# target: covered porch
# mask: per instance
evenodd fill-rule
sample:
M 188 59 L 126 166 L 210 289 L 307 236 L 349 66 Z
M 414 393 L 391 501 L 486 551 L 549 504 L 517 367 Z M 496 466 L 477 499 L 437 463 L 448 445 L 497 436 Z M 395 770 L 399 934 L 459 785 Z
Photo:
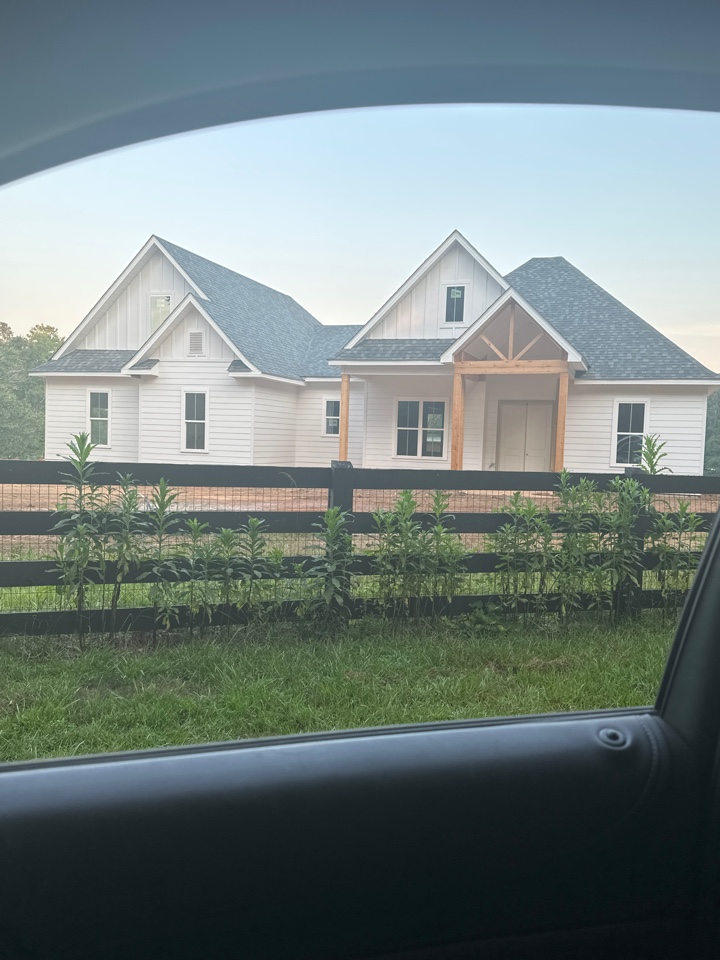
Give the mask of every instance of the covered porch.
M 385 361 L 374 366 L 356 366 L 351 376 L 366 381 L 366 438 L 364 467 L 430 467 L 444 469 L 486 469 L 539 472 L 562 469 L 564 461 L 568 397 L 575 372 L 583 366 L 582 358 L 520 298 L 508 291 L 458 339 L 440 343 L 433 360 L 426 360 L 424 368 L 407 354 L 418 349 L 402 341 L 405 362 L 397 365 Z M 348 459 L 351 372 L 342 370 L 339 418 L 339 458 Z M 413 442 L 408 450 L 408 432 Z
M 468 423 L 466 415 L 466 395 L 468 382 L 486 382 L 486 433 L 484 438 L 485 466 L 497 470 L 530 471 L 560 471 L 564 464 L 568 397 L 571 381 L 583 359 L 521 298 L 510 289 L 460 338 L 444 353 L 442 361 L 452 363 L 453 379 L 450 469 L 461 470 L 465 465 L 465 440 Z

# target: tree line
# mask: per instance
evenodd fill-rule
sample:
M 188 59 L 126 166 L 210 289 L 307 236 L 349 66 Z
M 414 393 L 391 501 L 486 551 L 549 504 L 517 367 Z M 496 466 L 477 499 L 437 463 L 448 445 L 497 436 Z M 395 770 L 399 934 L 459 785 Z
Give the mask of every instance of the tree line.
M 0 408 L 2 412 L 2 423 L 0 427 L 0 459 L 41 459 L 44 453 L 45 406 L 43 378 L 29 376 L 30 370 L 50 359 L 61 344 L 63 339 L 55 327 L 43 324 L 36 325 L 24 336 L 16 336 L 6 322 L 0 322 Z

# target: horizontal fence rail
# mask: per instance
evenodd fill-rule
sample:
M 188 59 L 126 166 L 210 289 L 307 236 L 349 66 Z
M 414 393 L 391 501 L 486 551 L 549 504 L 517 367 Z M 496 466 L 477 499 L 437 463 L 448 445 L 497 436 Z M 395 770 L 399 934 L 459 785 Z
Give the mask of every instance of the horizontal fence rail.
M 94 463 L 93 483 L 113 488 L 129 473 L 140 488 L 150 488 L 163 479 L 187 497 L 178 499 L 168 533 L 180 536 L 191 517 L 208 525 L 208 532 L 243 528 L 251 517 L 263 520 L 263 534 L 313 539 L 326 506 L 336 506 L 352 515 L 348 532 L 362 538 L 377 532 L 371 508 L 373 493 L 388 494 L 377 502 L 389 505 L 397 491 L 408 489 L 419 492 L 441 490 L 461 497 L 467 493 L 469 509 L 449 509 L 453 532 L 465 536 L 493 534 L 515 519 L 502 508 L 516 490 L 553 507 L 560 476 L 556 473 L 351 468 L 342 464 L 327 468 L 177 464 Z M 70 466 L 65 462 L 0 461 L 0 489 L 11 492 L 0 501 L 0 542 L 5 539 L 22 553 L 34 537 L 50 553 L 57 534 L 56 525 L 68 515 L 55 509 L 69 480 Z M 706 509 L 693 510 L 700 518 L 698 533 L 710 530 L 720 498 L 720 476 L 635 475 L 670 518 L 677 518 L 678 502 L 687 497 Z M 37 587 L 52 588 L 62 584 L 62 576 L 52 559 L 16 559 L 9 550 L 10 558 L 0 561 L 0 590 Z M 0 634 L 35 632 L 73 632 L 77 627 L 77 614 L 71 610 L 0 613 Z M 481 548 L 464 560 L 463 571 L 468 574 L 494 574 L 502 569 L 502 558 Z M 487 593 L 455 597 L 442 608 L 447 615 L 470 610 L 477 602 L 495 602 L 499 595 Z M 283 559 L 282 578 L 290 581 L 300 578 L 315 558 L 301 552 Z M 118 624 L 133 624 L 135 629 L 147 629 L 149 610 L 128 606 L 117 609 Z M 148 564 L 132 566 L 122 579 L 127 584 L 148 584 L 157 580 Z M 375 558 L 359 553 L 352 562 L 353 577 L 375 576 Z M 570 474 L 571 485 L 585 478 L 594 482 L 598 490 L 608 490 L 616 474 Z M 245 491 L 237 501 L 246 505 L 229 509 L 221 493 L 211 498 L 206 491 Z M 376 599 L 353 600 L 353 611 L 371 612 L 379 609 Z M 113 584 L 118 570 L 108 561 L 102 580 L 98 572 L 91 582 Z M 650 572 L 658 566 L 658 556 L 646 548 L 639 566 Z M 646 589 L 638 603 L 644 607 L 658 606 L 658 590 Z M 651 528 L 650 518 L 642 516 L 633 531 L 643 542 Z M 107 623 L 103 610 L 89 610 L 87 616 L 92 629 Z M 487 494 L 489 507 L 474 510 L 472 495 Z M 560 516 L 552 508 L 546 516 L 554 530 L 561 530 Z M 13 509 L 19 490 L 32 504 L 31 508 Z M 418 512 L 415 516 L 426 530 L 434 521 L 428 512 Z M 553 610 L 559 601 L 550 594 L 543 598 L 543 609 Z M 261 491 L 255 499 L 263 509 L 247 507 L 248 492 Z M 178 563 L 177 582 L 187 582 L 190 574 Z M 289 616 L 297 609 L 297 600 L 284 601 Z M 302 492 L 311 491 L 315 500 L 310 510 Z M 135 519 L 141 523 L 149 508 L 148 501 Z M 423 609 L 426 598 L 415 598 L 415 609 Z M 179 623 L 186 622 L 188 614 L 179 606 Z M 206 509 L 209 499 L 218 509 Z M 536 601 L 524 600 L 528 610 Z M 203 508 L 195 510 L 191 503 L 195 501 Z

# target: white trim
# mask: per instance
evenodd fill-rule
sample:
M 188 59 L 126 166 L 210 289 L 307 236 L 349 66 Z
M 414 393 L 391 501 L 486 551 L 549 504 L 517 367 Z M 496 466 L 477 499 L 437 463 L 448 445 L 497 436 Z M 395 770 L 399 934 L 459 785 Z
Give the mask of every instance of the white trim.
M 196 387 L 194 388 L 182 388 L 181 393 L 181 424 L 180 449 L 182 453 L 203 454 L 209 453 L 210 448 L 210 389 L 207 387 Z M 185 416 L 185 399 L 187 394 L 205 394 L 205 447 L 201 449 L 195 448 L 188 448 L 186 445 L 186 432 L 185 428 L 187 422 L 203 422 L 201 421 L 186 421 Z
M 302 380 L 297 380 L 280 376 L 264 374 L 256 370 L 246 371 L 231 372 L 228 374 L 231 378 L 238 379 L 260 379 L 276 381 L 289 384 L 295 386 L 299 386 L 304 387 L 306 383 Z
M 121 288 L 150 258 L 150 252 L 154 249 L 166 256 L 173 266 L 181 275 L 192 289 L 203 299 L 208 299 L 203 292 L 180 267 L 153 234 L 138 253 L 69 336 L 58 349 L 51 359 L 59 359 L 80 339 L 94 320 L 107 309 L 110 303 Z
M 340 411 L 339 407 L 341 399 L 339 395 L 324 395 L 322 398 L 322 424 L 321 437 L 329 439 L 339 440 L 340 415 Z M 327 419 L 328 419 L 326 411 L 327 407 L 327 402 L 338 402 L 338 417 L 332 419 L 338 419 L 338 433 L 332 434 L 327 432 Z
M 78 379 L 97 378 L 102 379 L 109 378 L 126 377 L 126 374 L 119 372 L 99 372 L 95 373 L 82 371 L 74 372 L 54 372 L 50 371 L 44 372 L 31 372 L 27 375 L 38 377 L 72 377 Z
M 639 464 L 625 463 L 620 463 L 616 462 L 617 449 L 617 437 L 620 432 L 618 428 L 619 403 L 643 404 L 645 408 L 643 422 L 643 431 L 640 436 L 646 435 L 648 431 L 650 416 L 650 402 L 648 398 L 644 397 L 626 397 L 622 396 L 613 398 L 613 413 L 610 458 L 610 465 L 612 468 L 623 469 L 627 467 L 639 466 Z
M 234 355 L 254 371 L 259 373 L 256 367 L 244 356 L 207 313 L 202 305 L 193 294 L 187 294 L 168 316 L 158 329 L 153 333 L 133 357 L 122 369 L 122 373 L 131 373 L 131 367 L 147 357 L 161 341 L 165 339 L 179 324 L 191 308 L 195 309 L 218 335 L 229 348 Z
M 398 396 L 393 399 L 394 406 L 391 459 L 403 462 L 416 461 L 441 463 L 449 461 L 449 451 L 451 440 L 451 423 L 449 398 L 443 397 L 436 397 L 432 398 L 414 396 L 410 397 Z M 420 453 L 414 456 L 397 454 L 397 435 L 398 429 L 415 429 L 413 428 L 400 428 L 397 423 L 398 415 L 398 402 L 419 402 L 418 425 L 417 429 L 418 439 L 418 450 L 422 451 L 422 416 L 424 403 L 442 402 L 444 406 L 443 453 L 442 457 L 430 457 L 424 456 Z
M 88 437 L 92 437 L 90 409 L 91 411 L 90 397 L 92 393 L 100 394 L 101 393 L 106 393 L 108 398 L 108 405 L 107 428 L 108 439 L 106 444 L 95 444 L 100 449 L 111 449 L 112 445 L 112 392 L 111 388 L 97 389 L 91 386 L 86 389 L 86 420 Z M 99 420 L 100 418 L 94 418 Z
M 466 291 L 472 284 L 472 280 L 463 280 L 452 283 L 440 283 L 439 286 L 440 291 L 444 291 L 444 297 L 441 293 L 441 303 L 439 306 L 439 318 L 442 317 L 442 321 L 439 320 L 439 328 L 447 330 L 465 330 L 471 323 L 465 309 L 467 299 L 465 294 L 463 294 L 463 320 L 459 322 L 447 322 L 447 290 L 453 287 L 463 287 Z
M 161 240 L 154 235 L 151 238 L 155 243 L 158 248 L 168 259 L 176 270 L 180 273 L 183 278 L 197 293 L 203 299 L 208 300 L 208 297 L 177 262 L 164 246 Z
M 303 377 L 304 381 L 307 383 L 340 383 L 342 378 L 340 377 L 327 377 L 323 378 L 315 377 Z
M 666 380 L 631 380 L 627 379 L 619 380 L 588 380 L 584 378 L 576 378 L 573 382 L 575 386 L 584 384 L 590 386 L 598 385 L 603 386 L 607 385 L 622 386 L 640 385 L 643 386 L 649 385 L 672 386 L 682 387 L 683 386 L 713 386 L 720 389 L 720 381 L 716 380 L 682 380 L 678 379 Z
M 420 266 L 346 345 L 345 350 L 353 347 L 369 333 L 419 280 L 436 264 L 455 243 L 463 247 L 500 286 L 503 291 L 509 288 L 508 282 L 495 269 L 465 238 L 459 231 L 454 230 L 446 239 Z
M 207 354 L 207 342 L 206 331 L 202 330 L 189 330 L 186 332 L 185 345 L 186 349 L 185 354 L 187 359 L 206 358 Z M 192 353 L 190 350 L 190 341 L 192 337 L 198 335 L 201 337 L 201 351 Z
M 174 291 L 164 291 L 152 290 L 147 292 L 148 304 L 148 325 L 152 333 L 159 329 L 167 318 L 172 312 L 174 308 Z M 154 297 L 169 298 L 170 302 L 168 312 L 159 325 L 153 331 L 152 326 L 152 300 Z
M 256 386 L 253 382 L 250 387 L 251 410 L 250 417 L 250 455 L 249 464 L 255 464 L 255 436 L 256 414 Z
M 707 399 L 703 405 L 703 416 L 701 438 L 701 450 L 699 462 L 699 472 L 702 476 L 704 472 L 705 450 L 706 442 L 707 416 L 707 410 L 708 404 Z
M 350 366 L 389 366 L 396 367 L 400 364 L 419 366 L 429 366 L 442 367 L 443 365 L 440 361 L 414 360 L 386 360 L 380 361 L 358 360 L 329 360 L 328 363 L 332 365 L 341 367 Z
M 570 343 L 556 331 L 554 327 L 537 312 L 523 297 L 510 287 L 495 301 L 485 310 L 483 314 L 468 327 L 460 337 L 453 341 L 448 349 L 440 358 L 443 363 L 453 363 L 454 356 L 467 342 L 475 337 L 510 301 L 514 301 L 522 309 L 568 354 L 568 362 L 581 364 L 585 370 L 587 367 L 582 357 Z

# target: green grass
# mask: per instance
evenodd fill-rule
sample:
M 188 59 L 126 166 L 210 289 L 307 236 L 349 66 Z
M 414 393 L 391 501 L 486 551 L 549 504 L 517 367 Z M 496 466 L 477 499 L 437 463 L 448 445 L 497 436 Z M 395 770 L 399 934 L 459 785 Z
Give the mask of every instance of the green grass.
M 71 638 L 13 638 L 0 640 L 0 760 L 15 760 L 375 725 L 648 704 L 654 699 L 674 628 L 648 613 L 641 621 L 614 629 L 591 622 L 562 626 L 550 620 L 544 625 L 477 626 L 463 620 L 400 625 L 370 620 L 351 624 L 324 637 L 301 635 L 296 626 L 281 625 L 240 631 L 229 640 L 168 638 L 153 650 L 145 644 L 117 646 L 97 639 L 80 652 Z

